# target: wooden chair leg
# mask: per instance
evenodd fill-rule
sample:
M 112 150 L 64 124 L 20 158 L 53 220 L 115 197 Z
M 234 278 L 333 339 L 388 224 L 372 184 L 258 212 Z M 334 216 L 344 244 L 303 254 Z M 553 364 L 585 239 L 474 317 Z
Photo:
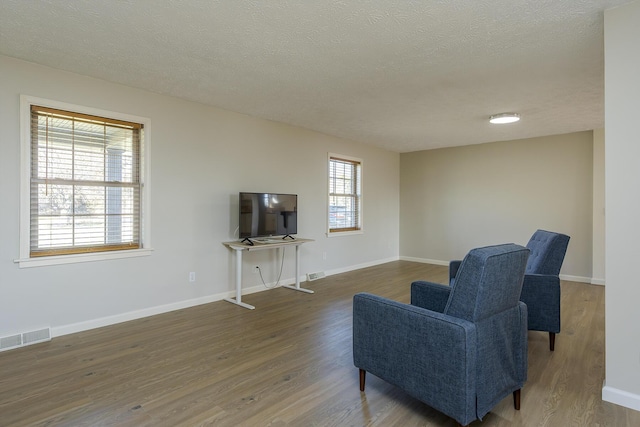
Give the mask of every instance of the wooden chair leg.
M 364 391 L 365 387 L 365 383 L 366 371 L 362 369 L 359 370 L 360 387 L 360 391 Z
M 551 332 L 549 332 L 549 339 L 550 347 L 550 351 L 554 351 L 555 347 L 555 333 Z
M 516 410 L 520 410 L 521 393 L 521 389 L 519 389 L 513 392 L 514 403 L 514 407 Z

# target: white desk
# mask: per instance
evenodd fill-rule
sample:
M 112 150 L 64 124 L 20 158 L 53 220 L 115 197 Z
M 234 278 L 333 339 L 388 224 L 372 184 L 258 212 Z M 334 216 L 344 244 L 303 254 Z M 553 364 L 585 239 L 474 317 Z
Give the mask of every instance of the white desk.
M 289 285 L 284 285 L 283 287 L 307 293 L 314 293 L 314 291 L 300 287 L 299 274 L 299 248 L 303 243 L 312 242 L 312 239 L 307 239 L 297 238 L 294 240 L 276 240 L 280 238 L 275 238 L 267 243 L 259 243 L 257 242 L 253 245 L 242 243 L 239 241 L 223 242 L 224 245 L 235 251 L 236 257 L 236 298 L 225 298 L 224 300 L 238 305 L 248 309 L 255 309 L 254 306 L 242 302 L 242 253 L 245 251 L 251 251 L 282 248 L 288 246 L 295 246 L 296 250 L 295 257 L 295 286 Z

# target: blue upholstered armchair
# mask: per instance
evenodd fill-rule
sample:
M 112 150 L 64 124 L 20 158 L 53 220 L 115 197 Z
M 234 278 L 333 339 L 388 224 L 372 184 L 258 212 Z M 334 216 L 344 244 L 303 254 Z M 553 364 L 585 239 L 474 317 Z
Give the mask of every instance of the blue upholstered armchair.
M 559 275 L 570 239 L 567 235 L 541 230 L 537 230 L 533 235 L 527 245 L 531 252 L 525 272 L 525 277 L 520 300 L 527 304 L 529 314 L 528 323 L 528 330 L 549 332 L 549 340 L 550 350 L 554 352 L 555 344 L 555 334 L 560 332 L 560 282 Z
M 555 344 L 555 334 L 560 332 L 560 299 L 561 295 L 559 274 L 567 249 L 570 237 L 563 234 L 542 230 L 537 230 L 528 242 L 527 247 L 531 252 L 526 268 L 522 292 L 520 299 L 528 306 L 528 330 L 549 332 L 549 340 L 550 350 L 554 352 Z M 452 261 L 449 268 L 450 284 L 454 282 L 460 261 Z
M 517 410 L 520 405 L 520 391 L 527 378 L 527 306 L 519 301 L 529 250 L 519 245 L 507 244 L 471 250 L 461 264 L 454 285 L 450 286 L 421 281 L 411 283 L 411 304 L 405 304 L 363 292 L 353 297 L 353 345 L 354 363 L 360 370 L 360 389 L 364 391 L 366 371 L 401 388 L 414 397 L 465 425 L 484 416 L 499 402 L 511 393 Z

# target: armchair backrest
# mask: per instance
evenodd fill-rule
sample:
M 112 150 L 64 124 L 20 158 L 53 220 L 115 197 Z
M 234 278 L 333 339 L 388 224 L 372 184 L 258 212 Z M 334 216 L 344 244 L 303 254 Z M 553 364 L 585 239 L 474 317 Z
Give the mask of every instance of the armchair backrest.
M 520 297 L 526 264 L 529 254 L 529 249 L 515 244 L 504 244 L 474 249 L 469 252 L 462 261 L 443 313 L 474 322 L 478 321 L 517 305 Z
M 536 274 L 559 275 L 560 271 L 567 249 L 570 237 L 563 234 L 542 230 L 537 230 L 533 235 L 526 246 L 531 252 L 525 272 L 527 274 Z

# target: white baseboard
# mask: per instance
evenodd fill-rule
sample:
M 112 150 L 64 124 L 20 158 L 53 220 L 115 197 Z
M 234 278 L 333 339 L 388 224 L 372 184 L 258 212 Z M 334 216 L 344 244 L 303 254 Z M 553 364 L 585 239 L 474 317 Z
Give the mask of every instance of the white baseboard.
M 51 337 L 55 337 L 88 330 L 155 315 L 177 310 L 218 301 L 228 298 L 235 297 L 235 290 L 226 292 L 164 305 L 152 307 L 111 316 L 51 328 Z M 324 273 L 328 276 L 352 271 L 399 260 L 447 266 L 449 265 L 449 261 L 400 256 L 387 258 L 327 271 Z M 274 284 L 267 284 L 268 287 L 260 285 L 242 289 L 242 294 L 246 295 L 271 289 Z M 575 276 L 568 276 L 560 275 L 561 280 L 591 283 L 591 279 Z M 287 285 L 292 285 L 296 282 L 293 277 L 282 281 L 278 286 Z M 306 281 L 306 275 L 302 275 L 299 279 L 301 283 Z
M 607 386 L 606 381 L 603 385 L 602 392 L 602 400 L 635 410 L 640 412 L 640 395 L 628 392 L 611 387 Z
M 235 290 L 226 292 L 164 305 L 157 306 L 106 317 L 51 328 L 51 338 L 60 336 L 116 324 L 155 315 L 205 304 L 237 296 Z M 242 296 L 271 289 L 272 289 L 274 284 L 267 284 L 268 287 L 260 285 L 242 289 Z M 282 280 L 278 286 L 289 285 L 294 285 L 296 280 L 292 279 Z M 300 282 L 306 281 L 306 276 L 301 276 Z
M 399 259 L 404 261 L 408 261 L 422 263 L 438 265 L 447 266 L 449 265 L 449 261 L 445 261 L 429 259 L 420 258 L 412 257 L 401 256 Z
M 115 315 L 90 320 L 51 328 L 51 338 L 116 324 L 164 313 L 218 301 L 228 298 L 235 297 L 236 293 L 235 290 L 226 292 L 164 305 L 157 306 Z M 389 262 L 398 260 L 397 256 L 392 258 L 384 259 L 333 270 L 326 272 L 327 276 L 355 270 Z M 267 290 L 272 289 L 275 283 L 270 283 L 265 286 L 261 284 L 247 288 L 243 287 L 242 291 L 242 295 L 246 295 Z M 293 277 L 289 279 L 282 280 L 277 286 L 290 285 L 296 284 Z M 300 282 L 306 282 L 306 274 L 299 277 Z
M 592 279 L 587 277 L 576 276 L 570 275 L 566 275 L 560 274 L 559 276 L 561 280 L 576 282 L 591 284 Z
M 111 325 L 177 310 L 208 303 L 222 299 L 229 296 L 225 293 L 188 300 L 178 302 L 129 312 L 90 320 L 51 328 L 52 333 L 52 337 L 56 337 Z
M 399 260 L 399 257 L 390 257 L 392 258 L 383 259 L 369 262 L 355 265 L 337 269 L 330 270 L 325 272 L 327 276 L 348 272 L 356 270 L 386 263 Z
M 593 284 L 604 285 L 604 280 L 600 279 L 595 279 L 586 277 L 569 275 L 564 275 L 562 274 L 559 276 L 561 280 L 584 283 Z M 450 261 L 446 261 L 430 259 L 411 257 L 401 256 L 399 259 L 401 260 L 415 262 L 446 266 L 449 266 Z

